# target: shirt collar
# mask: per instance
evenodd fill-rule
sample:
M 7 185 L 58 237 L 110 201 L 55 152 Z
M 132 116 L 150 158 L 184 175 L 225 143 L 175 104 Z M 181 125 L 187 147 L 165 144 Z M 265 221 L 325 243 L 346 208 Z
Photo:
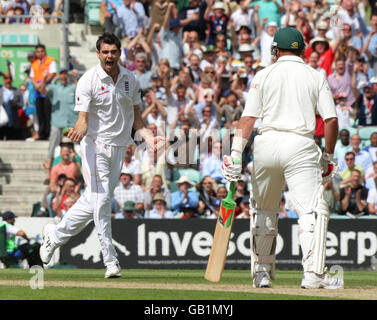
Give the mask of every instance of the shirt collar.
M 104 70 L 101 66 L 101 65 L 99 62 L 96 67 L 96 69 L 97 73 L 101 80 L 105 79 L 106 77 L 110 77 Z M 118 78 L 119 76 L 119 78 L 123 77 L 126 73 L 126 69 L 121 66 L 118 64 L 120 71 Z
M 283 56 L 279 58 L 277 62 L 290 61 L 299 62 L 304 63 L 303 59 L 301 57 L 295 56 Z

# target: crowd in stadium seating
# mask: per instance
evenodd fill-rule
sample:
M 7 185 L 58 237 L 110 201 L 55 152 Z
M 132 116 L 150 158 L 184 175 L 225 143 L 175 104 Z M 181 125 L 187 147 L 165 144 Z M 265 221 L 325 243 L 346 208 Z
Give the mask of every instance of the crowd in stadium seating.
M 255 73 L 274 62 L 270 52 L 271 41 L 278 28 L 289 26 L 300 29 L 308 45 L 303 56 L 304 61 L 327 77 L 334 99 L 341 129 L 335 152 L 339 165 L 339 173 L 333 181 L 325 184 L 325 197 L 332 212 L 353 217 L 377 213 L 377 194 L 376 189 L 377 167 L 377 109 L 377 9 L 375 1 L 346 0 L 336 1 L 317 0 L 313 1 L 249 0 L 155 0 L 142 2 L 134 0 L 104 0 L 101 4 L 101 13 L 104 31 L 113 32 L 121 38 L 123 46 L 120 63 L 135 74 L 142 90 L 141 114 L 148 128 L 156 135 L 166 135 L 169 142 L 165 152 L 150 154 L 135 134 L 136 146 L 128 146 L 120 180 L 112 200 L 112 214 L 114 218 L 217 218 L 221 201 L 227 194 L 226 183 L 221 173 L 221 155 L 229 152 L 234 131 L 242 113 L 250 85 Z M 73 126 L 77 116 L 73 111 L 75 85 L 78 79 L 77 70 L 57 69 L 53 59 L 47 60 L 44 46 L 39 46 L 27 57 L 31 63 L 43 58 L 48 70 L 48 76 L 39 79 L 37 64 L 31 66 L 31 71 L 24 85 L 17 89 L 11 88 L 11 74 L 5 72 L 1 98 L 7 111 L 16 108 L 23 110 L 34 123 L 32 141 L 50 139 L 48 158 L 44 164 L 47 171 L 46 190 L 41 208 L 50 215 L 61 217 L 74 204 L 84 187 L 80 169 L 79 145 L 74 145 L 63 136 L 65 128 Z M 236 218 L 249 218 L 249 183 L 253 165 L 252 143 L 262 122 L 259 120 L 243 155 L 243 175 L 236 188 Z M 296 218 L 294 205 L 287 188 L 282 195 L 279 218 Z M 20 123 L 10 117 L 8 125 L 0 128 L 0 139 L 18 139 Z M 315 135 L 318 146 L 322 148 L 324 141 L 323 121 L 318 114 Z M 19 94 L 23 95 L 24 101 L 22 105 L 15 103 Z M 26 0 L 15 0 L 14 3 L 26 4 Z M 60 159 L 55 158 L 60 151 Z

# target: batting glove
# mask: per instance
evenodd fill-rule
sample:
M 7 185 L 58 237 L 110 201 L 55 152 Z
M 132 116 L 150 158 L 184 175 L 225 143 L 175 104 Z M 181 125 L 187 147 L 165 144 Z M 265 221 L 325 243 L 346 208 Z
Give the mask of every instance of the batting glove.
M 332 179 L 336 174 L 338 170 L 338 166 L 336 162 L 334 162 L 332 153 L 331 155 L 325 152 L 322 155 L 320 163 L 322 170 L 322 178 L 323 182 L 326 182 Z
M 242 163 L 241 159 L 233 158 L 230 156 L 225 155 L 223 158 L 222 167 L 222 173 L 225 179 L 230 182 L 233 181 L 237 181 L 240 179 L 241 175 L 242 167 Z

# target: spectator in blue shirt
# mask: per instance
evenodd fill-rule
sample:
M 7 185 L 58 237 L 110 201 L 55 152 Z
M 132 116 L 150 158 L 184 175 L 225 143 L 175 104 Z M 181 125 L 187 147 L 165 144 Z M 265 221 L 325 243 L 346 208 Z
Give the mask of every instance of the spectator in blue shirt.
M 118 8 L 123 4 L 123 0 L 102 0 L 101 3 L 100 10 L 103 12 L 104 16 L 104 24 L 105 32 L 108 32 L 113 33 L 118 37 L 120 38 L 121 34 L 121 28 L 116 26 L 114 23 L 114 18 L 115 12 L 113 8 Z
M 144 22 L 146 18 L 145 11 L 143 5 L 135 0 L 123 0 L 123 4 L 115 9 L 113 8 L 115 12 L 115 25 L 121 26 L 123 34 L 127 37 L 131 39 L 137 36 L 140 28 L 144 29 Z
M 196 191 L 189 191 L 189 188 L 193 187 L 194 185 L 188 178 L 187 176 L 182 176 L 176 183 L 179 187 L 179 191 L 173 192 L 171 196 L 171 208 L 176 216 L 179 212 L 183 212 L 185 205 L 189 205 L 191 209 L 192 208 L 198 208 L 199 200 L 198 195 Z

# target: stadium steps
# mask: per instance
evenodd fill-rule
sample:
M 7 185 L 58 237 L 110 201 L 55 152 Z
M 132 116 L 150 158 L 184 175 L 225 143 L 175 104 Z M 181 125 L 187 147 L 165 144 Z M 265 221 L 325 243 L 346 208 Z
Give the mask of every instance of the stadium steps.
M 43 161 L 46 159 L 48 147 L 48 141 L 36 141 L 32 142 L 18 141 L 0 141 L 0 213 L 10 209 L 18 216 L 31 216 L 32 212 L 33 204 L 41 200 L 46 187 L 43 183 L 46 177 L 46 172 L 43 166 Z
M 100 33 L 85 34 L 84 29 L 84 25 L 76 23 L 69 23 L 69 32 L 68 39 L 70 54 L 72 57 L 72 63 L 74 67 L 78 70 L 80 74 L 84 73 L 87 70 L 94 66 L 98 63 L 98 59 L 96 53 L 96 42 Z

